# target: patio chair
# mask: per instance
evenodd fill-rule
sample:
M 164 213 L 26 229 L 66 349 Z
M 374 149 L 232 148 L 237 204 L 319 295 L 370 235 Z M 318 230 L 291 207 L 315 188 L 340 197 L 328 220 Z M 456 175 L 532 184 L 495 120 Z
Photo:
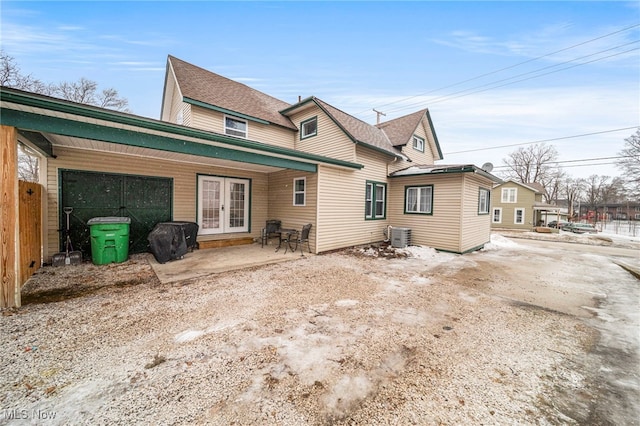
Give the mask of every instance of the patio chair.
M 307 224 L 303 226 L 301 233 L 297 231 L 296 232 L 287 234 L 283 239 L 282 242 L 286 243 L 285 246 L 285 253 L 286 255 L 287 247 L 291 248 L 294 253 L 297 249 L 298 245 L 300 245 L 301 255 L 304 256 L 303 245 L 306 242 L 308 246 L 309 253 L 312 253 L 310 247 L 309 238 L 310 230 L 313 224 Z
M 280 241 L 281 236 L 280 232 L 281 224 L 281 220 L 267 220 L 265 228 L 262 229 L 261 238 L 261 243 L 263 248 L 266 242 L 267 246 L 269 238 L 273 238 L 277 237 Z

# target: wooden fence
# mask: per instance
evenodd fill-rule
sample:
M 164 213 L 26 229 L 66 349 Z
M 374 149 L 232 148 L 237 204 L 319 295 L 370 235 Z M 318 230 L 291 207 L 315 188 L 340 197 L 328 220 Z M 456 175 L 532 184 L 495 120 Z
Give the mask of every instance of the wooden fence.
M 20 285 L 22 286 L 35 271 L 41 266 L 42 262 L 42 200 L 43 186 L 37 183 L 24 181 L 19 181 L 19 237 L 20 255 L 19 259 L 20 269 Z

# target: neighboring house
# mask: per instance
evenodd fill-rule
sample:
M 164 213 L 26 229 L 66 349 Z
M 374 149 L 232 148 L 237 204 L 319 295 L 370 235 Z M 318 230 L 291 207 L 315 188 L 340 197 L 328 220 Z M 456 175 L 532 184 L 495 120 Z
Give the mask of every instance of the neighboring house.
M 563 219 L 560 207 L 547 204 L 542 201 L 545 191 L 543 186 L 538 183 L 522 183 L 512 180 L 508 180 L 496 185 L 492 190 L 491 203 L 491 228 L 531 230 L 536 226 L 542 226 L 550 221 Z
M 636 201 L 626 201 L 621 203 L 609 203 L 597 205 L 598 219 L 600 221 L 625 220 L 640 220 L 640 203 Z M 596 208 L 595 210 L 593 206 L 588 206 L 583 203 L 580 207 L 579 218 L 582 220 L 594 221 Z
M 156 223 L 170 220 L 198 222 L 201 248 L 223 243 L 249 242 L 258 238 L 267 219 L 281 219 L 283 226 L 297 228 L 312 222 L 311 247 L 315 253 L 383 240 L 388 226 L 411 227 L 412 243 L 461 254 L 478 249 L 490 240 L 489 193 L 497 178 L 473 165 L 433 165 L 443 157 L 428 109 L 377 125 L 369 125 L 313 96 L 290 104 L 171 56 L 168 57 L 160 121 L 6 88 L 1 93 L 3 144 L 20 141 L 42 153 L 41 181 L 46 192 L 43 219 L 43 250 L 45 261 L 63 248 L 59 230 L 64 227 L 63 207 L 72 207 L 72 238 L 87 255 L 89 240 L 86 220 L 98 216 L 131 216 L 131 252 L 146 251 L 146 236 Z

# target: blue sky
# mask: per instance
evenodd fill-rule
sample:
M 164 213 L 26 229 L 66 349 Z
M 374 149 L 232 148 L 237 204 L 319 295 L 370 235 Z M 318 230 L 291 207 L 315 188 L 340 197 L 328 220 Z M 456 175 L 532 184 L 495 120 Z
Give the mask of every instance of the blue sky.
M 635 129 L 616 130 L 640 126 L 640 3 L 636 1 L 500 2 L 424 1 L 402 2 L 306 2 L 128 1 L 16 2 L 3 0 L 0 4 L 0 47 L 16 60 L 22 71 L 45 82 L 77 81 L 81 76 L 98 82 L 100 88 L 116 88 L 135 114 L 159 119 L 167 54 L 244 83 L 289 103 L 313 95 L 369 123 L 376 123 L 375 107 L 390 119 L 428 107 L 445 157 L 443 164 L 492 162 L 497 168 L 508 154 L 528 142 L 550 140 L 565 161 L 616 156 Z M 615 160 L 563 163 L 565 171 L 576 178 L 594 174 L 617 176 L 621 172 L 613 165 L 583 166 Z

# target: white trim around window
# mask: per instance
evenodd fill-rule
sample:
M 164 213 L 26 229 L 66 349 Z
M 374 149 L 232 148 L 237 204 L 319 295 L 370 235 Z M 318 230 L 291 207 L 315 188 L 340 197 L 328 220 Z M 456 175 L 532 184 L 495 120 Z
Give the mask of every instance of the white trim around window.
M 300 139 L 305 139 L 309 137 L 315 136 L 317 135 L 318 127 L 317 116 L 301 122 L 300 129 Z
M 301 178 L 294 178 L 293 183 L 293 206 L 306 206 L 306 176 Z
M 425 150 L 425 140 L 415 135 L 413 137 L 413 148 L 421 152 L 424 152 Z
M 517 188 L 502 188 L 501 197 L 501 202 L 504 203 L 516 203 L 517 201 Z
M 485 214 L 489 214 L 490 208 L 490 190 L 483 188 L 479 188 L 478 205 L 478 214 L 481 215 Z
M 492 223 L 498 224 L 502 223 L 502 208 L 497 207 L 492 209 Z
M 516 208 L 514 211 L 514 224 L 524 224 L 525 222 L 525 209 L 523 208 Z
M 228 135 L 247 139 L 248 135 L 248 122 L 245 120 L 230 116 L 224 115 L 224 134 Z

